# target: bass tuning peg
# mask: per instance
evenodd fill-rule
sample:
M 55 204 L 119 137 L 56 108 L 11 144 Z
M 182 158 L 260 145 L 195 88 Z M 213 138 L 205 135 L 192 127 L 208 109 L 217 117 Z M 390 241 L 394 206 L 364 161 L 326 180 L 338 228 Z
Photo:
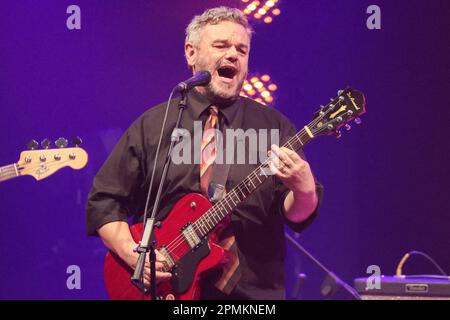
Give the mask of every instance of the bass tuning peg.
M 38 148 L 39 147 L 39 143 L 35 140 L 34 139 L 30 140 L 27 144 L 27 146 L 26 144 L 28 150 L 34 150 Z
M 47 138 L 45 138 L 45 139 L 41 141 L 41 147 L 44 149 L 48 149 L 51 145 L 52 144 L 51 140 L 50 140 Z
M 68 140 L 63 137 L 58 138 L 55 142 L 55 145 L 59 148 L 66 148 L 68 144 Z
M 82 140 L 79 136 L 75 136 L 77 137 L 72 138 L 72 143 L 75 147 L 79 147 L 81 145 L 82 141 Z

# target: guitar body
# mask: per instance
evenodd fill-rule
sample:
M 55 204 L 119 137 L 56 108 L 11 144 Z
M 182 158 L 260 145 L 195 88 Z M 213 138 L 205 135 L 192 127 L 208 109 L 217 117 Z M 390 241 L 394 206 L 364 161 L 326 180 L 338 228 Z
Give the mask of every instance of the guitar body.
M 153 230 L 157 249 L 162 251 L 166 247 L 172 248 L 171 258 L 176 262 L 170 270 L 173 275 L 170 281 L 162 282 L 157 285 L 157 294 L 160 299 L 167 299 L 194 300 L 199 298 L 200 294 L 199 286 L 203 274 L 209 270 L 220 266 L 227 261 L 227 252 L 217 244 L 217 237 L 227 223 L 220 224 L 193 249 L 182 235 L 181 231 L 201 217 L 213 205 L 201 194 L 193 193 L 184 196 L 176 204 L 165 220 L 161 221 L 160 225 Z M 104 273 L 105 283 L 108 294 L 111 299 L 131 300 L 136 299 L 142 299 L 142 292 L 130 281 L 133 270 L 127 265 L 114 253 L 109 252 L 105 258 Z M 137 243 L 141 240 L 143 232 L 143 222 L 130 227 L 133 238 Z M 143 299 L 151 299 L 150 295 L 146 293 Z

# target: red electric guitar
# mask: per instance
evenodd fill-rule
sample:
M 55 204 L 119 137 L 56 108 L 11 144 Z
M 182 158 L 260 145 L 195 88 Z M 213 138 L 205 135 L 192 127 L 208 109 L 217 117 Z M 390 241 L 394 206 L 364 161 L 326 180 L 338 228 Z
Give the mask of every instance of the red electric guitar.
M 194 193 L 186 195 L 178 201 L 167 217 L 154 231 L 158 251 L 165 256 L 167 262 L 166 271 L 172 272 L 173 276 L 170 281 L 163 282 L 157 285 L 157 293 L 160 299 L 169 299 L 194 300 L 199 298 L 200 292 L 199 285 L 203 274 L 207 271 L 220 265 L 226 258 L 227 252 L 217 244 L 218 235 L 222 229 L 225 218 L 229 216 L 235 207 L 247 197 L 267 179 L 268 165 L 265 161 L 213 206 L 204 195 Z M 337 97 L 317 112 L 313 120 L 287 142 L 283 146 L 298 152 L 304 145 L 317 136 L 335 133 L 339 135 L 338 129 L 345 125 L 349 128 L 348 122 L 355 119 L 356 124 L 360 122 L 358 116 L 365 112 L 365 99 L 363 94 L 350 88 L 339 92 Z M 115 253 L 109 252 L 105 258 L 104 272 L 106 288 L 110 298 L 115 299 L 142 299 L 142 292 L 130 281 L 133 271 Z M 142 237 L 143 224 L 139 223 L 130 227 L 133 238 L 138 243 Z M 143 298 L 150 299 L 150 295 L 146 293 Z

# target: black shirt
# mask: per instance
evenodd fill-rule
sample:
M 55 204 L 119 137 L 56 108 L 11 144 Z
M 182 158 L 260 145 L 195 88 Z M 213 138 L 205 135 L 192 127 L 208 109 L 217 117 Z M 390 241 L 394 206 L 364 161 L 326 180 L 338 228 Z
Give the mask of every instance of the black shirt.
M 228 298 L 257 299 L 284 299 L 284 260 L 285 252 L 284 223 L 288 224 L 294 231 L 299 232 L 309 225 L 317 214 L 317 210 L 304 222 L 295 224 L 285 219 L 282 210 L 284 199 L 289 191 L 276 176 L 271 176 L 233 211 L 230 225 L 236 238 L 242 274 L 237 286 Z M 134 223 L 142 221 L 145 203 L 161 127 L 166 109 L 164 103 L 148 110 L 131 125 L 121 138 L 95 177 L 88 197 L 87 208 L 87 230 L 89 235 L 97 235 L 96 230 L 105 224 L 115 221 L 128 221 L 132 218 Z M 222 127 L 240 128 L 244 130 L 278 129 L 281 144 L 297 132 L 294 125 L 277 110 L 264 106 L 249 98 L 239 97 L 233 104 L 220 107 L 219 117 Z M 178 200 L 187 193 L 200 193 L 199 164 L 177 164 L 171 163 L 162 195 L 158 219 L 163 219 Z M 183 115 L 181 126 L 187 130 L 194 136 L 194 121 L 206 121 L 208 114 L 209 101 L 195 90 L 190 90 L 187 102 L 188 106 Z M 170 142 L 170 138 L 178 113 L 178 99 L 174 99 L 170 106 L 156 171 L 155 181 L 159 182 L 161 176 L 164 159 Z M 259 159 L 256 164 L 249 164 L 249 157 L 244 164 L 234 164 L 230 166 L 226 189 L 230 190 L 239 183 L 260 164 Z M 212 288 L 212 278 L 203 282 L 203 298 L 227 298 Z M 149 208 L 150 212 L 158 184 L 154 182 Z M 316 181 L 316 190 L 320 201 L 322 194 L 322 186 Z M 258 147 L 246 142 L 246 148 L 252 149 Z

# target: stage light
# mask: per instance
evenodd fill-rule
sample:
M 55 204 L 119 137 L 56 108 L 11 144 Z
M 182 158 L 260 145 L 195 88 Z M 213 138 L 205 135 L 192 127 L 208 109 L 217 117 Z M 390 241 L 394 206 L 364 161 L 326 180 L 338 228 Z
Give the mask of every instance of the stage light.
M 270 96 L 270 92 L 266 90 L 265 89 L 262 93 L 261 91 L 261 96 L 264 98 L 268 98 L 266 97 Z
M 273 18 L 269 16 L 268 16 L 266 17 L 265 17 L 263 21 L 268 24 L 269 22 L 270 24 L 273 20 Z
M 243 89 L 242 89 L 240 95 L 249 97 L 265 105 L 270 105 L 273 103 L 274 99 L 273 95 L 273 91 L 277 90 L 277 86 L 271 82 L 271 77 L 267 74 L 260 75 L 262 76 L 256 75 L 252 75 L 249 79 L 244 81 Z
M 258 89 L 262 88 L 263 87 L 263 83 L 259 81 L 255 83 L 254 82 L 254 87 Z
M 247 5 L 243 9 L 244 14 L 248 16 L 250 20 L 259 21 L 264 21 L 267 25 L 273 21 L 274 17 L 280 15 L 281 11 L 278 7 L 278 0 L 258 1 L 254 1 L 248 4 L 249 0 L 240 0 Z

